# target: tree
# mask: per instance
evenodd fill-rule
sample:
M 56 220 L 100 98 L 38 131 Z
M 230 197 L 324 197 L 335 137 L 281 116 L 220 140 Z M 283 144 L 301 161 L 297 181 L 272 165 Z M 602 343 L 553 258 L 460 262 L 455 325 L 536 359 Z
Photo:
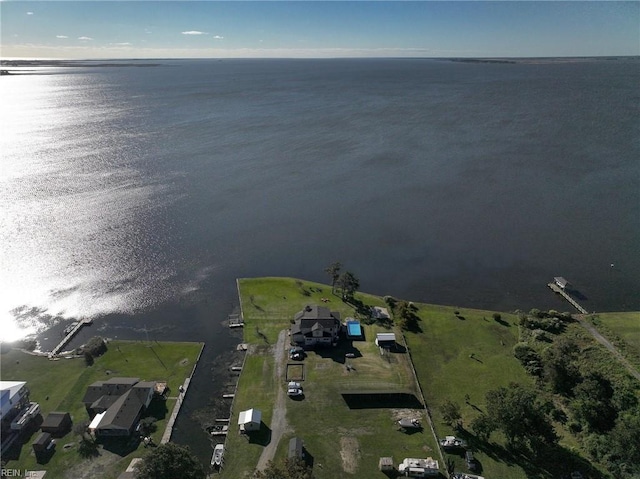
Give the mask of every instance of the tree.
M 576 343 L 569 339 L 563 338 L 558 338 L 554 343 L 554 345 L 545 351 L 543 356 L 544 362 L 542 376 L 549 385 L 552 391 L 558 393 L 566 395 L 570 394 L 574 386 L 580 382 L 580 373 L 576 361 L 579 349 Z
M 539 376 L 542 372 L 542 362 L 538 353 L 525 342 L 520 342 L 515 345 L 513 349 L 515 357 L 519 360 L 527 372 L 535 376 Z
M 394 321 L 399 328 L 405 330 L 417 330 L 419 318 L 415 313 L 417 309 L 412 303 L 402 300 L 393 303 L 393 309 L 392 307 Z
M 491 433 L 495 430 L 495 426 L 489 417 L 483 414 L 482 414 L 472 420 L 470 424 L 471 428 L 480 439 L 486 441 L 489 439 Z
M 353 299 L 354 294 L 360 286 L 359 281 L 352 272 L 346 271 L 339 276 L 337 280 L 336 285 L 340 288 L 341 292 L 341 296 L 343 301 L 347 301 Z
M 596 373 L 592 373 L 576 386 L 573 391 L 575 399 L 570 404 L 570 408 L 573 413 L 576 420 L 586 427 L 589 431 L 604 432 L 612 428 L 616 418 L 617 412 L 611 400 L 614 392 L 611 382 L 606 378 Z
M 140 431 L 144 436 L 148 436 L 157 430 L 157 418 L 151 416 L 143 418 L 140 422 Z
M 524 444 L 528 443 L 533 450 L 543 443 L 552 444 L 558 441 L 553 426 L 546 413 L 547 406 L 536 399 L 537 395 L 531 390 L 515 383 L 511 383 L 507 388 L 503 387 L 486 393 L 486 402 L 487 416 L 490 422 L 504 433 L 510 443 Z
M 443 417 L 444 422 L 448 425 L 457 429 L 461 427 L 461 418 L 462 418 L 459 404 L 447 399 L 443 404 L 440 409 Z
M 107 346 L 103 338 L 98 336 L 95 336 L 90 339 L 82 348 L 84 352 L 90 353 L 94 358 L 103 355 L 107 350 Z
M 89 351 L 85 351 L 84 353 L 84 357 L 85 363 L 87 366 L 92 366 L 94 363 L 94 359 L 92 355 Z
M 334 261 L 336 262 L 331 263 L 329 267 L 325 269 L 325 272 L 328 273 L 332 280 L 332 293 L 335 293 L 335 287 L 337 282 L 340 275 L 340 271 L 342 267 L 341 263 L 338 261 Z
M 301 459 L 285 459 L 280 463 L 276 463 L 272 461 L 269 461 L 266 468 L 262 471 L 257 471 L 254 475 L 254 479 L 315 479 L 312 473 L 312 469 Z
M 191 452 L 188 447 L 182 446 L 170 442 L 163 444 L 152 450 L 137 463 L 135 467 L 135 477 L 138 479 L 204 479 L 206 475 L 203 467 Z

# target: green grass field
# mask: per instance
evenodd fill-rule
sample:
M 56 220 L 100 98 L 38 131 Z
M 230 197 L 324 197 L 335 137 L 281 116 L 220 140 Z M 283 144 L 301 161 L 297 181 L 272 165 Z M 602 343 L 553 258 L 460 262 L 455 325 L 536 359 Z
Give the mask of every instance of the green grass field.
M 536 479 L 561 477 L 559 470 L 576 467 L 591 471 L 597 477 L 604 477 L 582 457 L 578 442 L 559 424 L 555 424 L 560 440 L 558 457 L 567 463 L 558 464 L 546 461 L 531 463 L 531 459 L 508 449 L 501 434 L 493 433 L 489 442 L 477 441 L 468 424 L 485 409 L 485 393 L 514 382 L 534 387 L 534 382 L 513 355 L 513 348 L 520 338 L 516 315 L 503 312 L 498 320 L 493 317 L 494 312 L 416 303 L 419 320 L 416 331 L 405 333 L 409 354 L 392 354 L 390 363 L 381 358 L 373 342 L 376 331 L 383 331 L 379 325 L 365 325 L 366 341 L 338 345 L 338 351 L 311 352 L 305 360 L 304 401 L 287 401 L 288 431 L 279 443 L 276 459 L 286 456 L 289 437 L 300 436 L 313 457 L 314 473 L 318 478 L 350 477 L 386 477 L 377 470 L 378 457 L 391 455 L 396 465 L 405 457 L 439 457 L 430 431 L 409 435 L 396 430 L 394 422 L 403 411 L 386 404 L 368 408 L 349 408 L 342 392 L 359 390 L 414 391 L 416 386 L 409 371 L 413 363 L 439 438 L 455 431 L 443 422 L 440 408 L 447 399 L 460 404 L 464 431 L 458 432 L 468 439 L 482 468 L 481 474 L 487 478 Z M 252 407 L 262 408 L 264 424 L 269 424 L 277 389 L 285 386 L 275 378 L 272 350 L 280 331 L 289 327 L 294 314 L 308 304 L 322 304 L 341 313 L 342 319 L 355 314 L 354 309 L 332 294 L 330 286 L 287 278 L 239 279 L 240 299 L 245 321 L 244 339 L 256 350 L 247 356 L 247 363 L 242 373 L 234 405 L 233 421 L 237 421 L 239 411 Z M 224 478 L 248 477 L 269 440 L 251 444 L 234 432 L 228 436 Z M 578 341 L 596 367 L 614 374 L 623 374 L 621 366 L 577 323 L 567 325 L 566 334 Z M 639 313 L 619 314 L 600 314 L 600 321 L 625 340 L 629 349 L 638 347 L 638 325 L 631 322 Z M 346 371 L 342 354 L 356 347 L 361 356 L 352 361 L 357 373 Z M 382 298 L 358 293 L 355 298 L 370 306 L 385 306 Z M 455 462 L 456 471 L 467 472 L 463 456 L 446 454 L 446 458 Z
M 70 412 L 74 425 L 90 419 L 81 401 L 89 384 L 114 377 L 137 377 L 143 380 L 167 381 L 173 396 L 185 379 L 190 376 L 202 347 L 203 343 L 184 343 L 111 341 L 104 355 L 96 359 L 93 366 L 87 367 L 82 358 L 49 360 L 45 357 L 27 354 L 15 349 L 1 354 L 1 376 L 3 380 L 26 381 L 31 400 L 40 403 L 43 417 L 50 411 Z M 83 460 L 79 455 L 75 446 L 65 450 L 62 445 L 77 443 L 78 437 L 73 431 L 57 441 L 56 451 L 46 465 L 38 464 L 30 446 L 37 433 L 30 437 L 22 447 L 18 459 L 8 461 L 7 467 L 14 469 L 47 470 L 47 477 L 63 478 L 84 464 L 95 460 Z M 103 455 L 112 457 L 99 477 L 104 478 L 115 477 L 126 468 L 132 458 L 143 456 L 145 448 L 139 447 L 125 457 L 105 451 Z M 167 421 L 175 404 L 175 399 L 166 401 L 166 408 L 157 408 L 155 412 L 160 418 L 157 423 L 158 429 L 153 435 L 154 441 L 159 444 Z
M 640 312 L 613 312 L 609 313 L 599 313 L 593 318 L 591 318 L 592 322 L 603 335 L 612 342 L 631 364 L 640 370 Z
M 443 422 L 440 407 L 448 399 L 460 405 L 463 423 L 465 426 L 485 408 L 485 392 L 515 382 L 529 384 L 533 382 L 513 355 L 512 350 L 518 339 L 518 329 L 515 315 L 501 313 L 501 322 L 494 321 L 491 311 L 485 311 L 419 304 L 418 312 L 422 332 L 406 334 L 407 343 L 428 405 L 431 411 L 438 436 L 455 435 L 455 431 Z M 475 456 L 482 466 L 482 474 L 486 477 L 506 477 L 515 479 L 526 478 L 526 472 L 512 460 L 503 460 L 498 455 L 476 450 Z M 468 472 L 462 455 L 447 455 L 456 463 L 456 471 Z
M 304 440 L 306 450 L 313 459 L 315 477 L 320 479 L 346 477 L 386 478 L 377 468 L 380 456 L 392 456 L 397 463 L 405 457 L 432 457 L 439 459 L 435 442 L 428 428 L 412 435 L 399 431 L 395 421 L 406 414 L 426 420 L 415 396 L 417 391 L 407 354 L 395 353 L 382 356 L 374 343 L 375 333 L 384 330 L 377 325 L 364 325 L 365 341 L 342 342 L 337 348 L 311 352 L 303 362 L 305 379 L 303 385 L 305 396 L 303 400 L 286 399 L 288 430 L 278 445 L 276 459 L 286 457 L 289 438 L 297 436 Z M 246 358 L 233 407 L 232 432 L 227 438 L 227 448 L 222 478 L 248 478 L 269 439 L 263 434 L 252 443 L 235 432 L 239 412 L 252 407 L 262 409 L 264 425 L 269 426 L 277 389 L 286 387 L 284 379 L 276 379 L 272 345 L 276 342 L 278 333 L 290 326 L 290 318 L 307 304 L 322 304 L 341 313 L 343 319 L 354 314 L 354 310 L 331 293 L 331 288 L 325 285 L 282 278 L 239 280 L 245 324 L 245 340 L 255 348 Z M 342 393 L 374 391 L 388 393 L 407 393 L 399 398 L 383 395 L 378 398 L 385 406 L 352 398 L 349 404 Z M 357 298 L 369 305 L 383 305 L 381 298 L 359 294 Z M 355 352 L 357 357 L 345 360 L 345 352 Z M 345 361 L 349 361 L 352 370 L 347 370 Z M 329 302 L 323 303 L 320 298 L 329 298 Z

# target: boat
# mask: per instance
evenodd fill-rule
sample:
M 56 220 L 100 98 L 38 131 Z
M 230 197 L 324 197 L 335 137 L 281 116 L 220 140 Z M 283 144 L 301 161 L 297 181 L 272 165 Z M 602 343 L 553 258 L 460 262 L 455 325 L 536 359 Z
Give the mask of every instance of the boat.
M 453 449 L 458 448 L 463 448 L 463 449 L 467 447 L 467 442 L 462 439 L 458 438 L 454 436 L 446 436 L 445 438 L 440 440 L 440 444 L 443 448 L 447 449 L 449 448 Z
M 224 451 L 224 445 L 221 443 L 215 445 L 211 463 L 211 465 L 217 467 L 221 467 Z
M 412 429 L 421 429 L 422 427 L 419 420 L 410 418 L 403 418 L 398 421 L 398 423 L 401 428 Z

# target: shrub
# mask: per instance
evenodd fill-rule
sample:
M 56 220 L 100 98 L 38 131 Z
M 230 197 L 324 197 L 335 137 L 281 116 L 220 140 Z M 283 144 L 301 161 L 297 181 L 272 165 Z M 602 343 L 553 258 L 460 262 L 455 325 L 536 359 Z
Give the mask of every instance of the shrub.
M 107 351 L 107 346 L 103 338 L 97 336 L 92 338 L 84 345 L 82 349 L 85 354 L 88 353 L 95 358 L 100 356 Z

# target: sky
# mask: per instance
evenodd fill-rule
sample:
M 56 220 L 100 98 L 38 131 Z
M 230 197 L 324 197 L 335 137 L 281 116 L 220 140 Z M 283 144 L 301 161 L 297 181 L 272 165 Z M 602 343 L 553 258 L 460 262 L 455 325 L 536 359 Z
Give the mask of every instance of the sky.
M 98 59 L 103 58 L 264 58 L 401 57 L 507 57 L 640 55 L 640 2 L 547 1 L 344 1 L 58 1 L 0 0 L 0 58 Z

